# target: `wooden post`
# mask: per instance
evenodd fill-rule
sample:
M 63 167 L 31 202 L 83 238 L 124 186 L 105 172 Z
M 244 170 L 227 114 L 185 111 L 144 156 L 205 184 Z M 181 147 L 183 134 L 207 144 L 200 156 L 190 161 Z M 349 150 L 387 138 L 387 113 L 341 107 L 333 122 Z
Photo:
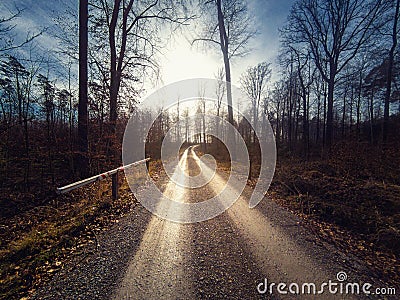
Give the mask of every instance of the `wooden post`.
M 117 200 L 118 198 L 118 172 L 117 172 L 113 174 L 112 175 L 112 196 L 113 200 Z
M 249 180 L 253 179 L 252 178 L 252 166 L 253 168 L 252 163 L 251 154 L 249 157 L 249 164 L 250 162 L 249 167 L 248 181 Z

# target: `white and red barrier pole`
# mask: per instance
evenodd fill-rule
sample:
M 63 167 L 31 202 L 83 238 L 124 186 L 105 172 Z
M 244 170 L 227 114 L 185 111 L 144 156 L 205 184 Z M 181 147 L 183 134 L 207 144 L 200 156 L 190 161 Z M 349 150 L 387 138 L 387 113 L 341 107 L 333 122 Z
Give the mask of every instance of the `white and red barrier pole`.
M 130 167 L 143 163 L 147 164 L 150 159 L 151 158 L 147 158 L 124 166 L 122 166 L 104 173 L 93 176 L 74 183 L 72 183 L 63 187 L 57 188 L 57 194 L 63 194 L 73 190 L 94 182 L 103 180 L 111 176 L 112 178 L 112 193 L 113 199 L 118 199 L 118 172 Z

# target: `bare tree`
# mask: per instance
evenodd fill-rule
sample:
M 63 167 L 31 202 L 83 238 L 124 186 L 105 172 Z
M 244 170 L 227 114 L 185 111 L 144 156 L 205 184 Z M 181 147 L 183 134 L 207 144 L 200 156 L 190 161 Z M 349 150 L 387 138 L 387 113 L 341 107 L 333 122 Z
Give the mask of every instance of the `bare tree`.
M 79 159 L 77 160 L 79 168 L 80 177 L 87 177 L 89 170 L 88 143 L 88 0 L 80 0 L 79 5 L 79 93 L 78 116 L 78 135 Z
M 203 151 L 206 152 L 207 150 L 206 126 L 206 122 L 205 118 L 206 112 L 206 107 L 205 90 L 204 86 L 199 86 L 198 94 L 199 100 L 199 101 L 197 113 L 202 115 L 201 116 L 201 131 L 200 138 L 202 141 L 203 147 Z
M 313 82 L 313 75 L 311 70 L 310 61 L 310 53 L 308 52 L 304 53 L 295 48 L 289 46 L 291 54 L 292 52 L 296 63 L 297 76 L 299 83 L 299 93 L 302 100 L 303 116 L 302 120 L 303 134 L 303 146 L 304 154 L 306 158 L 308 157 L 309 147 L 309 98 L 310 94 L 309 90 L 311 85 Z
M 275 138 L 278 145 L 280 143 L 283 129 L 283 125 L 282 116 L 283 109 L 282 109 L 284 101 L 285 96 L 284 81 L 280 79 L 280 81 L 275 82 L 271 93 L 270 104 L 270 112 L 273 119 L 271 123 L 275 133 Z
M 216 127 L 216 133 L 219 134 L 220 124 L 220 120 L 219 118 L 221 114 L 221 110 L 222 100 L 225 95 L 226 90 L 226 86 L 224 82 L 224 69 L 220 67 L 215 75 L 216 80 L 218 81 L 217 84 L 215 93 L 217 98 L 216 107 L 217 122 Z
M 392 38 L 392 43 L 391 47 L 389 51 L 387 67 L 386 90 L 384 104 L 384 111 L 383 134 L 383 142 L 387 141 L 388 132 L 389 114 L 389 110 L 391 94 L 392 85 L 393 71 L 394 60 L 394 56 L 398 41 L 397 42 L 398 28 L 399 10 L 400 4 L 400 0 L 395 0 L 395 9 L 393 17 L 393 23 L 391 36 Z
M 200 4 L 202 12 L 203 30 L 199 33 L 198 37 L 193 40 L 192 44 L 196 42 L 202 42 L 215 45 L 219 48 L 222 54 L 224 63 L 226 86 L 226 90 L 228 109 L 228 120 L 232 125 L 234 124 L 232 103 L 231 80 L 231 69 L 230 60 L 234 57 L 240 57 L 244 55 L 249 51 L 248 44 L 250 40 L 256 33 L 253 27 L 253 23 L 246 4 L 244 0 L 210 0 Z
M 97 43 L 97 51 L 91 55 L 107 83 L 109 89 L 110 105 L 110 122 L 114 132 L 118 115 L 118 99 L 124 81 L 129 81 L 132 85 L 138 82 L 143 82 L 138 73 L 140 71 L 144 72 L 151 70 L 157 73 L 158 66 L 154 56 L 158 50 L 161 44 L 158 34 L 161 25 L 172 24 L 179 25 L 183 24 L 191 18 L 179 12 L 182 5 L 170 0 L 150 0 L 138 2 L 131 0 L 127 1 L 117 0 L 113 1 L 105 0 L 95 0 L 90 4 L 94 17 L 92 23 L 93 38 Z M 108 55 L 101 55 L 102 51 Z
M 176 123 L 177 123 L 176 130 L 177 140 L 179 143 L 181 139 L 181 135 L 180 118 L 180 98 L 178 98 L 177 103 L 177 112 Z
M 271 76 L 271 70 L 270 63 L 262 62 L 257 65 L 253 67 L 249 67 L 241 76 L 241 84 L 243 89 L 249 97 L 251 101 L 252 105 L 253 120 L 254 128 L 253 139 L 253 143 L 256 143 L 256 133 L 258 124 L 260 103 L 265 97 L 266 86 Z
M 182 115 L 182 116 L 185 120 L 185 142 L 188 143 L 189 143 L 189 117 L 188 119 L 189 115 L 189 109 L 190 108 L 186 107 L 183 112 Z

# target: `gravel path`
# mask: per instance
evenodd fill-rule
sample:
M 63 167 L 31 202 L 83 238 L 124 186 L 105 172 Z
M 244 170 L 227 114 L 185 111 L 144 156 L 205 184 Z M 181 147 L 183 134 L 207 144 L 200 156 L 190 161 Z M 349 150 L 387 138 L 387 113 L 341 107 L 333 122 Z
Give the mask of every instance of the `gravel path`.
M 375 286 L 385 286 L 377 279 L 371 279 L 368 269 L 356 259 L 321 241 L 301 225 L 301 220 L 266 198 L 254 209 L 248 209 L 248 196 L 251 191 L 247 186 L 239 200 L 220 216 L 200 223 L 182 224 L 163 220 L 151 214 L 140 205 L 136 205 L 132 212 L 98 237 L 99 248 L 72 269 L 68 267 L 56 274 L 50 283 L 38 290 L 34 298 L 41 299 L 282 299 L 304 298 L 309 299 L 352 299 L 351 295 L 329 294 L 326 286 L 322 295 L 284 295 L 277 292 L 277 287 L 273 285 L 273 293 L 260 294 L 256 288 L 264 289 L 266 279 L 269 283 L 296 283 L 301 286 L 303 282 L 316 283 L 317 291 L 322 283 L 331 281 L 339 283 L 336 278 L 337 272 L 345 272 L 348 277 L 347 282 L 369 282 Z M 218 194 L 227 179 L 226 173 L 220 170 L 210 183 L 202 188 L 190 189 L 183 189 L 170 182 L 166 186 L 164 193 L 178 201 L 189 202 L 203 201 Z M 190 176 L 198 172 L 196 153 L 189 147 L 186 165 Z M 358 295 L 357 299 L 369 297 Z

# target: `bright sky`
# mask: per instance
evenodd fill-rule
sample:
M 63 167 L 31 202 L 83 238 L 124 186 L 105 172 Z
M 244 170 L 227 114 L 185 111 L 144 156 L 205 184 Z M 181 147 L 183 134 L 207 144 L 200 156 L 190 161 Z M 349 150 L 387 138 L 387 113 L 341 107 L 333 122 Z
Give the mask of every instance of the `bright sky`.
M 252 45 L 253 51 L 245 57 L 233 60 L 231 65 L 232 73 L 232 80 L 234 84 L 239 84 L 240 75 L 248 66 L 252 66 L 260 62 L 265 61 L 272 63 L 273 71 L 272 79 L 277 78 L 277 74 L 276 57 L 279 46 L 279 41 L 278 28 L 283 26 L 292 4 L 295 0 L 255 0 L 249 2 L 249 7 L 254 16 L 255 24 L 259 31 L 259 35 L 252 41 Z M 222 57 L 221 53 L 217 49 L 213 50 L 205 51 L 199 47 L 192 47 L 183 34 L 177 35 L 169 41 L 167 48 L 163 50 L 164 56 L 160 61 L 162 81 L 165 84 L 184 79 L 198 77 L 214 78 L 219 67 L 223 66 Z M 65 9 L 65 2 L 71 7 L 78 7 L 78 0 L 55 0 L 51 1 L 39 0 L 1 0 L 0 7 L 3 11 L 4 6 L 9 9 L 13 9 L 14 6 L 24 9 L 18 21 L 18 27 L 16 27 L 22 34 L 26 35 L 27 31 L 36 32 L 37 28 L 54 26 L 54 16 Z M 55 47 L 55 40 L 49 33 L 45 33 L 38 40 L 43 48 Z
M 239 85 L 240 75 L 244 72 L 247 67 L 255 65 L 260 62 L 265 61 L 272 63 L 273 72 L 272 79 L 276 79 L 278 75 L 276 62 L 276 58 L 279 48 L 279 37 L 278 28 L 283 26 L 292 4 L 295 0 L 258 0 L 249 2 L 250 11 L 254 14 L 257 29 L 259 30 L 259 34 L 251 41 L 252 52 L 243 58 L 237 58 L 232 61 L 232 83 Z M 184 36 L 175 36 L 164 51 L 165 55 L 161 63 L 163 67 L 161 72 L 164 85 L 165 84 L 184 79 L 197 77 L 214 78 L 218 68 L 223 66 L 222 55 L 217 49 L 214 51 L 210 50 L 206 51 L 199 47 L 191 46 Z
M 183 37 L 177 37 L 171 41 L 165 50 L 164 48 L 164 56 L 160 64 L 163 83 L 166 84 L 185 79 L 198 77 L 213 78 L 220 63 L 217 53 L 205 53 L 198 50 L 194 45 L 192 48 L 188 41 Z

